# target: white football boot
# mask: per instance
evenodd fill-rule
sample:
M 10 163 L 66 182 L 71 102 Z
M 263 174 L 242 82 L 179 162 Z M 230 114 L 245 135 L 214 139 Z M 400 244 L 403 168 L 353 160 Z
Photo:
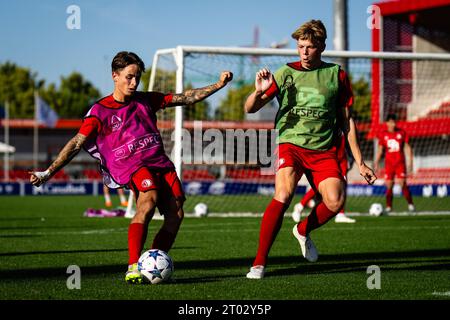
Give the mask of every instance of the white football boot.
M 302 254 L 305 258 L 307 260 L 310 262 L 316 262 L 318 259 L 318 253 L 316 248 L 313 242 L 309 236 L 303 236 L 299 234 L 297 227 L 297 225 L 295 225 L 293 229 L 293 234 L 298 241 L 299 242 Z
M 338 223 L 355 223 L 356 221 L 356 220 L 346 216 L 344 213 L 338 213 L 335 218 L 335 222 Z
M 257 265 L 250 268 L 250 271 L 247 273 L 246 277 L 249 279 L 261 279 L 264 277 L 265 271 L 265 267 L 261 265 Z

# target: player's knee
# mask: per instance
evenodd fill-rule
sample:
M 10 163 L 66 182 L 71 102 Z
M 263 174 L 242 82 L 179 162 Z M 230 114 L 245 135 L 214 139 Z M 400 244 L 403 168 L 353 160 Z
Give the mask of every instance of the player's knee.
M 286 203 L 290 201 L 292 197 L 293 194 L 294 193 L 286 189 L 279 189 L 277 190 L 276 190 L 274 198 L 278 201 L 283 202 L 281 203 Z
M 328 197 L 325 199 L 324 197 L 324 203 L 329 210 L 333 212 L 339 212 L 342 208 L 344 205 L 345 198 L 343 196 L 337 195 L 333 196 L 333 195 Z
M 184 218 L 184 212 L 181 208 L 176 212 L 170 213 L 166 213 L 164 217 L 164 228 L 170 232 L 175 233 L 179 228 Z

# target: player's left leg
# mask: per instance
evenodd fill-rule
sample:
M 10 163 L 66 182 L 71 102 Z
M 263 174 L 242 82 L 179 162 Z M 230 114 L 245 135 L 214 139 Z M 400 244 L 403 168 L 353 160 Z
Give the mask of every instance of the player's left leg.
M 162 201 L 158 204 L 158 208 L 160 212 L 164 217 L 164 222 L 157 234 L 156 234 L 151 247 L 153 249 L 159 249 L 168 252 L 172 247 L 175 240 L 184 216 L 183 206 L 184 200 L 180 199 L 178 200 L 172 197 L 166 201 L 162 202 Z
M 402 190 L 402 193 L 408 204 L 408 211 L 412 213 L 415 212 L 415 208 L 412 197 L 411 193 L 405 179 L 398 179 L 397 182 L 400 186 Z
M 160 198 L 157 205 L 160 212 L 164 217 L 164 222 L 154 239 L 152 245 L 152 249 L 159 249 L 168 252 L 172 247 L 184 217 L 183 205 L 185 200 L 184 192 L 180 181 L 177 176 L 175 171 L 170 171 L 163 174 L 161 181 L 162 184 L 160 192 Z
M 318 228 L 335 216 L 344 205 L 345 197 L 345 182 L 338 164 L 336 155 L 332 148 L 328 151 L 319 153 L 304 153 L 304 162 L 308 164 L 309 168 L 306 174 L 311 185 L 317 189 L 321 196 L 322 201 L 318 202 L 311 212 L 309 216 L 298 224 L 294 226 L 293 233 L 299 242 L 303 255 L 309 262 L 315 262 L 318 258 L 318 253 L 309 235 L 311 231 Z
M 314 213 L 311 217 L 311 219 L 305 219 L 304 223 L 299 226 L 299 230 L 300 234 L 305 235 L 318 228 L 327 222 L 332 218 L 343 208 L 345 200 L 345 184 L 340 178 L 332 177 L 324 180 L 319 184 L 318 189 L 322 196 L 322 202 L 315 208 Z

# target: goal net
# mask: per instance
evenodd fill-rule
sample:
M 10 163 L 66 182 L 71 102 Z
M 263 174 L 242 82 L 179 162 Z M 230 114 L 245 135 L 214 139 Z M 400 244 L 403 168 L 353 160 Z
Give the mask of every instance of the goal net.
M 243 106 L 246 98 L 254 89 L 255 73 L 264 66 L 274 72 L 285 63 L 299 60 L 296 50 L 279 49 L 197 47 L 181 47 L 159 50 L 154 56 L 150 80 L 149 91 L 171 92 L 178 93 L 190 88 L 198 88 L 217 82 L 222 71 L 228 70 L 234 73 L 233 81 L 220 91 L 195 105 L 172 108 L 158 113 L 158 125 L 162 134 L 166 151 L 174 162 L 187 196 L 186 212 L 192 212 L 195 204 L 202 202 L 208 205 L 210 213 L 247 213 L 252 215 L 263 213 L 274 192 L 274 173 L 273 169 L 276 133 L 273 129 L 278 106 L 276 98 L 255 114 L 245 114 Z M 407 180 L 418 212 L 431 211 L 445 211 L 450 209 L 450 203 L 447 190 L 450 186 L 450 97 L 448 90 L 450 83 L 447 76 L 450 70 L 450 55 L 440 54 L 415 54 L 325 51 L 322 60 L 342 64 L 350 76 L 355 97 L 353 110 L 357 124 L 362 151 L 367 163 L 372 167 L 378 143 L 377 136 L 382 129 L 385 116 L 393 111 L 399 118 L 398 125 L 409 134 L 414 156 L 414 167 Z M 354 165 L 348 173 L 346 212 L 367 214 L 371 203 L 380 203 L 385 205 L 384 168 L 377 172 L 378 179 L 374 186 L 367 186 Z M 394 188 L 394 211 L 401 212 L 406 211 L 407 205 L 397 184 Z M 300 181 L 289 211 L 310 187 L 304 176 Z

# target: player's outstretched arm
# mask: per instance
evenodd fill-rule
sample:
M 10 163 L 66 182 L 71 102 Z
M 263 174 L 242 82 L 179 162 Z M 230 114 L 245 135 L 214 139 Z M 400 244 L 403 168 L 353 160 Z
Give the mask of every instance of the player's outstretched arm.
M 30 181 L 33 185 L 37 186 L 41 185 L 47 181 L 62 168 L 67 164 L 78 154 L 87 138 L 87 137 L 79 133 L 69 141 L 60 152 L 54 162 L 50 165 L 46 171 L 35 171 L 29 172 L 30 176 Z
M 216 92 L 222 88 L 226 86 L 226 84 L 232 80 L 233 74 L 229 71 L 225 71 L 221 73 L 219 81 L 211 85 L 202 88 L 194 89 L 190 89 L 180 94 L 174 94 L 171 103 L 167 106 L 172 107 L 170 106 L 189 105 L 194 104 L 208 97 Z
M 263 68 L 256 73 L 255 80 L 255 91 L 249 95 L 245 103 L 244 108 L 247 113 L 254 113 L 261 109 L 267 102 L 271 100 L 265 93 L 271 86 L 273 82 L 273 77 L 269 69 Z
M 343 108 L 343 130 L 345 134 L 355 160 L 355 162 L 358 166 L 361 175 L 369 184 L 373 184 L 377 178 L 375 174 L 372 169 L 365 164 L 360 148 L 359 143 L 357 136 L 357 132 L 355 123 L 352 116 L 351 116 L 349 108 Z

